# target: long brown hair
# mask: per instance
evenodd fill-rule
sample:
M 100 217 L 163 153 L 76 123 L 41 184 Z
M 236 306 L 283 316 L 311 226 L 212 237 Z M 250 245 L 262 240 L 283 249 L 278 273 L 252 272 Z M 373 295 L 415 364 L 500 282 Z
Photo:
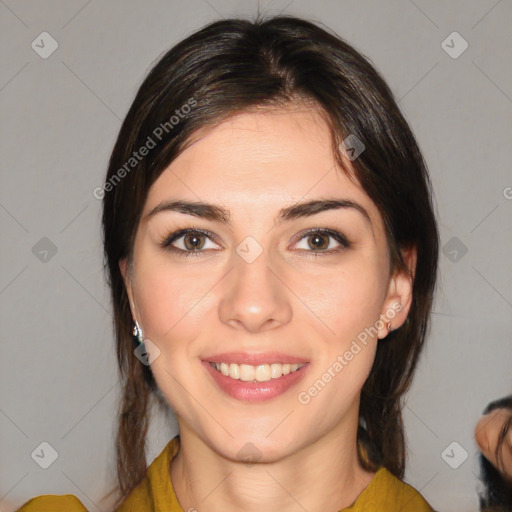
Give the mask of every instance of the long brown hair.
M 258 17 L 254 20 L 228 19 L 211 23 L 174 46 L 154 65 L 140 87 L 123 123 L 111 156 L 103 192 L 103 225 L 105 264 L 112 295 L 118 363 L 123 391 L 119 409 L 116 447 L 118 490 L 122 499 L 143 479 L 147 468 L 145 446 L 150 414 L 150 400 L 158 391 L 151 371 L 135 357 L 131 331 L 133 324 L 119 261 L 131 257 L 134 237 L 149 188 L 163 171 L 185 148 L 198 129 L 213 126 L 230 116 L 257 108 L 309 101 L 321 112 L 331 128 L 333 152 L 341 168 L 345 169 L 338 145 L 351 134 L 364 144 L 365 150 L 352 162 L 357 178 L 382 215 L 389 247 L 391 268 L 408 272 L 400 250 L 413 246 L 417 248 L 417 262 L 413 280 L 413 299 L 407 322 L 378 346 L 374 365 L 361 393 L 359 445 L 364 447 L 370 461 L 360 460 L 365 468 L 374 469 L 384 466 L 399 478 L 403 477 L 406 457 L 401 400 L 410 385 L 428 331 L 438 264 L 438 234 L 432 200 L 431 185 L 426 166 L 413 134 L 385 81 L 367 59 L 337 35 L 311 22 L 290 16 Z M 142 147 L 150 148 L 144 157 L 138 153 Z

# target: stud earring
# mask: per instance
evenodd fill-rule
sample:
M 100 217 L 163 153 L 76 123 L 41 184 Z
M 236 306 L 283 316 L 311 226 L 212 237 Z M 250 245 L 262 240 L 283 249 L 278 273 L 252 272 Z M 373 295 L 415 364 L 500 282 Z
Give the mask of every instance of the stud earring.
M 388 332 L 390 332 L 394 330 L 391 325 L 391 322 L 388 322 L 387 324 Z
M 144 344 L 144 339 L 142 330 L 140 326 L 136 320 L 135 324 L 132 332 L 134 341 L 137 347 L 138 346 Z

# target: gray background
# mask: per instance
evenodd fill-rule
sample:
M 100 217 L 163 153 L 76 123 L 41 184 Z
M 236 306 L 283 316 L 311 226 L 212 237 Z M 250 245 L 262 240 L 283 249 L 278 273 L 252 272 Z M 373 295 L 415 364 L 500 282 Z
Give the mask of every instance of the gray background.
M 6 512 L 37 494 L 76 494 L 91 511 L 106 510 L 98 501 L 112 481 L 114 416 L 119 387 L 114 356 L 109 297 L 103 275 L 100 230 L 100 204 L 92 191 L 102 184 L 107 161 L 121 122 L 140 83 L 154 61 L 173 44 L 211 20 L 257 12 L 294 14 L 325 23 L 371 59 L 395 92 L 423 150 L 434 183 L 443 251 L 440 256 L 440 284 L 435 304 L 432 331 L 404 411 L 410 455 L 406 477 L 439 511 L 477 511 L 478 461 L 473 429 L 485 404 L 512 392 L 510 334 L 512 330 L 512 203 L 511 144 L 512 78 L 510 64 L 512 8 L 511 1 L 335 1 L 277 0 L 265 2 L 224 0 L 160 1 L 46 1 L 0 0 L 0 35 L 2 66 L 0 79 L 2 171 L 0 197 L 1 255 L 0 294 L 1 321 L 0 392 L 0 510 Z M 159 414 L 151 428 L 149 462 L 155 457 L 175 432 L 175 424 Z M 45 471 L 30 455 L 45 440 L 58 452 L 58 459 Z M 30 46 L 34 40 L 40 52 L 51 50 L 48 36 L 37 37 L 45 30 L 58 42 L 58 50 L 44 59 Z M 453 33 L 457 31 L 469 47 L 455 59 L 465 43 Z

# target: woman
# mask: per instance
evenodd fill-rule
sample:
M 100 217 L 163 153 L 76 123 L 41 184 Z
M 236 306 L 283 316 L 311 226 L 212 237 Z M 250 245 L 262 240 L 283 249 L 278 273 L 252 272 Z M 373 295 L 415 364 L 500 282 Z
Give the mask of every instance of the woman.
M 438 238 L 428 173 L 416 141 L 385 82 L 366 59 L 342 39 L 305 20 L 282 16 L 254 21 L 235 19 L 214 22 L 181 42 L 164 55 L 144 80 L 121 128 L 102 190 L 104 246 L 114 308 L 118 361 L 123 384 L 117 439 L 118 492 L 115 510 L 227 511 L 236 510 L 380 511 L 432 511 L 418 491 L 401 481 L 405 468 L 405 438 L 402 419 L 402 397 L 409 387 L 428 331 L 437 270 Z M 147 469 L 145 447 L 151 399 L 161 397 L 175 410 L 180 432 Z M 30 501 L 20 510 L 29 511 L 45 505 L 85 511 L 76 497 L 45 496 Z

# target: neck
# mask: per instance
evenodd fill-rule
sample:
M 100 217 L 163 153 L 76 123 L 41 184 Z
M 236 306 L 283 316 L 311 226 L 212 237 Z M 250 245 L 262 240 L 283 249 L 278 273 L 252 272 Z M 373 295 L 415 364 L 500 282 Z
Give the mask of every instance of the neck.
M 304 448 L 277 461 L 250 464 L 226 459 L 207 445 L 189 429 L 180 425 L 180 451 L 171 463 L 171 478 L 178 499 L 184 511 L 218 512 L 245 511 L 296 511 L 300 509 L 315 512 L 340 509 L 350 506 L 370 482 L 374 474 L 363 469 L 358 462 L 356 444 L 356 429 L 330 432 Z

